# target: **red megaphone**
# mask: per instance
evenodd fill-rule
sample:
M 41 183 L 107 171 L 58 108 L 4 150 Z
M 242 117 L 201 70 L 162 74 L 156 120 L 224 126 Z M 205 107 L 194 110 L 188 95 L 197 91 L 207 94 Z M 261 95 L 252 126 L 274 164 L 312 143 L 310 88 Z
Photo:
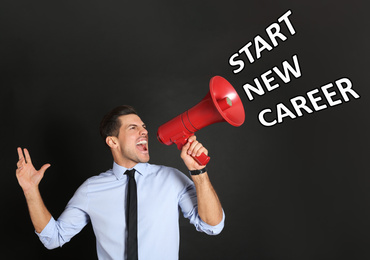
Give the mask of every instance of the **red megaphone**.
M 160 142 L 167 145 L 176 144 L 179 150 L 186 144 L 189 137 L 202 128 L 211 124 L 225 121 L 234 126 L 239 126 L 243 124 L 245 119 L 245 114 L 243 105 L 241 100 L 234 88 L 227 80 L 220 76 L 216 76 L 210 79 L 210 91 L 198 104 L 164 124 L 160 126 L 157 133 L 157 137 Z M 199 156 L 193 158 L 201 165 L 206 165 L 211 158 L 203 153 Z

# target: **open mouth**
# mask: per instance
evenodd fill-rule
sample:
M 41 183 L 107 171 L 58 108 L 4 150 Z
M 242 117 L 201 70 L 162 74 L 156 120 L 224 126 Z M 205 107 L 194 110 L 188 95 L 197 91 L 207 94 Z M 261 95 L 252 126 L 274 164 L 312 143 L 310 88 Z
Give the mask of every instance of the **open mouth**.
M 147 140 L 142 140 L 140 141 L 139 141 L 136 145 L 139 150 L 140 151 L 146 153 L 148 152 L 148 144 Z

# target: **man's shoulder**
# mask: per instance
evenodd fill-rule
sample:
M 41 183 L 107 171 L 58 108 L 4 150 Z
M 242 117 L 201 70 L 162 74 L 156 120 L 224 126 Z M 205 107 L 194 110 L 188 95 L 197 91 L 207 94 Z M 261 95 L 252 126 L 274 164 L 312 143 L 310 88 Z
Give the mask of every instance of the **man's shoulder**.
M 101 172 L 100 174 L 89 177 L 85 182 L 86 183 L 91 183 L 98 182 L 103 181 L 101 182 L 108 181 L 111 179 L 114 179 L 115 177 L 112 169 L 110 169 L 104 172 Z

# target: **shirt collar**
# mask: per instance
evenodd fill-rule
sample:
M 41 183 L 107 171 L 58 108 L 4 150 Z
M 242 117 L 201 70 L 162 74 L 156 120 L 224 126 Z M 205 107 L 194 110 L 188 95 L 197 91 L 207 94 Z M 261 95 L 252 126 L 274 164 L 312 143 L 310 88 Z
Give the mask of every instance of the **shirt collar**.
M 121 166 L 114 162 L 113 165 L 113 172 L 117 179 L 117 180 L 121 180 L 119 179 L 123 178 L 125 172 L 128 170 L 133 169 L 131 168 L 126 168 L 122 166 Z M 138 163 L 132 168 L 134 169 L 141 175 L 145 175 L 145 169 L 147 168 L 148 164 L 146 163 Z

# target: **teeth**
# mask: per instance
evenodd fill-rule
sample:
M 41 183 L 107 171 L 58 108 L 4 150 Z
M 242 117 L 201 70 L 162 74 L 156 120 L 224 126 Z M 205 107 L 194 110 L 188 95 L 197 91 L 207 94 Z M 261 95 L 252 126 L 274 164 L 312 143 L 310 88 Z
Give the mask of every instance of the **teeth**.
M 147 144 L 147 141 L 145 140 L 143 140 L 139 142 L 136 144 L 139 145 Z

